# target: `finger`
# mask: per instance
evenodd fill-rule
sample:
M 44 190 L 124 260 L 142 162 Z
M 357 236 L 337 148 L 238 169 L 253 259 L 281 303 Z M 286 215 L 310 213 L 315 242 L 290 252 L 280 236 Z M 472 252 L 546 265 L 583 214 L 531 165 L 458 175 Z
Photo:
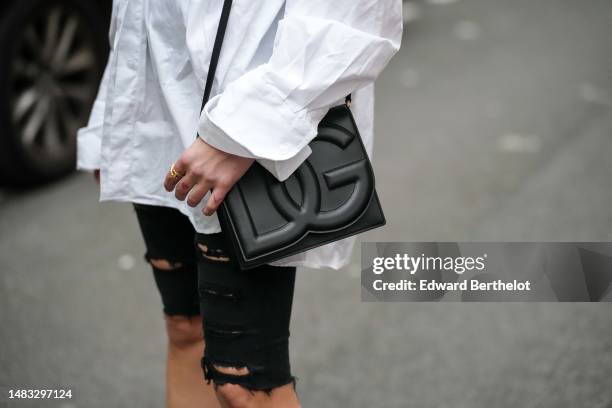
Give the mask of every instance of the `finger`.
M 199 204 L 210 189 L 210 184 L 202 182 L 195 185 L 192 189 L 187 200 L 187 204 L 192 207 L 196 207 Z
M 198 178 L 191 173 L 188 173 L 180 179 L 176 185 L 174 190 L 175 192 L 175 196 L 178 200 L 183 201 L 187 196 L 191 190 L 198 182 Z
M 181 159 L 180 159 L 175 162 L 171 168 L 167 173 L 164 181 L 164 185 L 165 189 L 169 192 L 173 190 L 176 185 L 187 172 L 187 166 L 185 162 Z M 172 174 L 172 168 L 177 174 L 176 176 Z
M 225 185 L 215 185 L 205 207 L 203 210 L 204 215 L 211 216 L 218 208 L 224 199 L 230 188 Z

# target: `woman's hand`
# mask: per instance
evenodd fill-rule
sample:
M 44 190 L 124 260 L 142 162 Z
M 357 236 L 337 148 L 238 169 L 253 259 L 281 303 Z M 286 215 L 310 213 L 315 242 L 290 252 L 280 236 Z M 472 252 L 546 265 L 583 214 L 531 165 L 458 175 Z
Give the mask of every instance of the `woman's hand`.
M 210 216 L 215 212 L 231 188 L 244 174 L 253 163 L 254 159 L 233 155 L 217 149 L 208 144 L 198 137 L 190 147 L 185 150 L 181 156 L 175 163 L 173 167 L 178 176 L 173 176 L 170 171 L 164 180 L 164 186 L 167 191 L 175 191 L 176 198 L 182 201 L 186 198 L 188 206 L 195 207 L 200 203 L 208 191 L 212 190 L 211 195 L 203 211 L 204 215 Z

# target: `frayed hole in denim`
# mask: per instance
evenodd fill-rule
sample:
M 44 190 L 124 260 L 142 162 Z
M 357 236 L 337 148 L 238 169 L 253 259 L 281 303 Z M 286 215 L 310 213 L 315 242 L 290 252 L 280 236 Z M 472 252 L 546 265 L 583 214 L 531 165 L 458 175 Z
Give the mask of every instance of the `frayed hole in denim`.
M 205 244 L 198 243 L 197 245 L 200 250 L 203 257 L 209 260 L 219 262 L 229 262 L 230 258 L 228 257 L 222 249 L 217 249 L 209 248 L 209 246 Z

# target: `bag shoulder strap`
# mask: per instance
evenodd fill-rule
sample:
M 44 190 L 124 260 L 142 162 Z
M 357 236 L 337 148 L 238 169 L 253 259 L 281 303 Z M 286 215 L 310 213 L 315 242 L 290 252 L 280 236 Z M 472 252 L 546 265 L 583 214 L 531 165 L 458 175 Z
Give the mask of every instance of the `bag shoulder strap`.
M 224 0 L 224 2 L 221 14 L 220 20 L 215 39 L 212 53 L 207 76 L 201 107 L 201 112 L 209 99 L 220 54 L 224 37 L 228 22 L 232 4 L 232 0 Z
M 208 71 L 203 97 L 200 112 L 202 111 L 205 105 L 209 100 L 213 82 L 222 46 L 223 41 L 228 23 L 231 8 L 233 0 L 224 0 L 224 2 L 216 35 Z M 351 94 L 348 94 L 345 99 L 345 104 L 350 107 L 351 101 Z

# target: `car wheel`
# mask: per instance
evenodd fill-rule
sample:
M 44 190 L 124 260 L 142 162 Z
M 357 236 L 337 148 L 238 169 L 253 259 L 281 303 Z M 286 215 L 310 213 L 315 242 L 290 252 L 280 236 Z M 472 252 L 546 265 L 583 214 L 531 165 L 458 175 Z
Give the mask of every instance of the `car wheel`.
M 107 54 L 107 31 L 95 3 L 90 0 L 18 0 L 9 6 L 0 23 L 0 178 L 5 185 L 23 186 L 46 181 L 61 176 L 74 169 L 76 152 L 76 130 L 86 123 L 99 83 Z

